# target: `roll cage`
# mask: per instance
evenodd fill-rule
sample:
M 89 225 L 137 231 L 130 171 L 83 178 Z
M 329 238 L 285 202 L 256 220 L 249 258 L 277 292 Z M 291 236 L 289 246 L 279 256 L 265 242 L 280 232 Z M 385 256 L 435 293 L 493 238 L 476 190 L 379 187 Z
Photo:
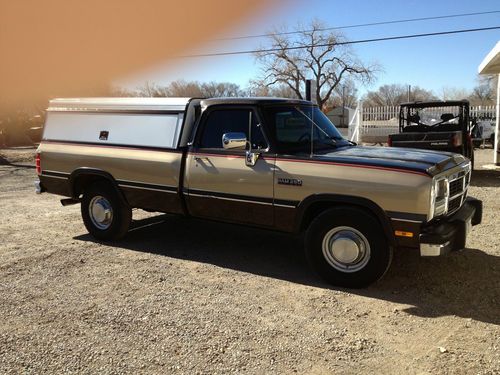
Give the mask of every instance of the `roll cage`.
M 421 101 L 402 103 L 400 107 L 399 122 L 399 129 L 400 133 L 411 131 L 424 132 L 441 131 L 460 130 L 465 133 L 470 133 L 470 124 L 469 101 L 465 100 L 452 100 L 448 101 Z M 426 110 L 435 114 L 439 114 L 434 123 L 430 124 L 422 121 L 420 114 Z M 449 125 L 439 127 L 439 125 Z M 449 111 L 445 110 L 449 107 Z M 456 119 L 458 121 L 452 121 Z

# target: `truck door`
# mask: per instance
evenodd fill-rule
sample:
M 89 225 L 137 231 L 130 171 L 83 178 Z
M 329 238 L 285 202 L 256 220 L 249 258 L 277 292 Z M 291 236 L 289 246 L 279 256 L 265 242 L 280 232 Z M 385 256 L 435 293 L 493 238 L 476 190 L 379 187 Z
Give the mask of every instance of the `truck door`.
M 239 223 L 248 223 L 263 226 L 272 226 L 274 222 L 273 211 L 273 184 L 275 156 L 267 153 L 269 144 L 261 126 L 256 111 L 249 107 L 232 107 L 228 108 L 220 107 L 207 110 L 203 115 L 194 140 L 187 157 L 185 178 L 184 185 L 188 192 L 187 202 L 190 213 L 194 216 Z M 245 133 L 247 141 L 251 133 L 252 150 L 258 150 L 259 156 L 254 166 L 245 165 L 245 149 L 224 149 L 222 142 L 223 134 L 236 133 Z

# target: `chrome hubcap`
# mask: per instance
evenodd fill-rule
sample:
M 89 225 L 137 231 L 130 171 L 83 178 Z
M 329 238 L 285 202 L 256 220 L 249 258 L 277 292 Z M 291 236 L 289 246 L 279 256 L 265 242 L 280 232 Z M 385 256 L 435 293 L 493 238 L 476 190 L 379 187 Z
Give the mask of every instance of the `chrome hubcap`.
M 353 227 L 341 226 L 332 229 L 326 233 L 322 243 L 322 251 L 326 260 L 331 266 L 340 271 L 349 273 L 358 271 L 365 267 L 370 258 L 370 246 L 368 241 L 364 235 Z
M 93 224 L 98 228 L 102 230 L 105 230 L 109 228 L 112 222 L 113 216 L 113 211 L 110 203 L 105 197 L 99 196 L 94 196 L 89 205 L 89 215 Z

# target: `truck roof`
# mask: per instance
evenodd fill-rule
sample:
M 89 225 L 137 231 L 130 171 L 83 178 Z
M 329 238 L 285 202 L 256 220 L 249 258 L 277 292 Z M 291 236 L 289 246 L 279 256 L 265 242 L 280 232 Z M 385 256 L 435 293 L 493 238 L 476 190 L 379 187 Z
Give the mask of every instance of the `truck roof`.
M 292 104 L 311 105 L 311 102 L 299 99 L 284 98 L 272 97 L 225 97 L 223 98 L 213 98 L 203 99 L 201 103 L 202 106 L 221 105 L 227 104 L 246 105 L 269 104 L 269 105 L 276 104 Z
M 50 100 L 48 111 L 93 111 L 97 110 L 108 111 L 179 111 L 184 111 L 191 98 L 168 98 L 160 97 L 156 98 L 146 97 L 97 97 L 93 98 L 61 98 Z

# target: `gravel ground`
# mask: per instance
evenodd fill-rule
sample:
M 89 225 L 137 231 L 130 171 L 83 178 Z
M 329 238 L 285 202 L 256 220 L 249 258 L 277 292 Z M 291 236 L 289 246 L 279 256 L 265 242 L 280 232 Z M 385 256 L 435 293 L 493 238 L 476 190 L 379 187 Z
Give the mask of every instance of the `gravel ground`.
M 58 196 L 33 194 L 34 169 L 22 166 L 33 160 L 33 150 L 0 150 L 0 373 L 143 373 L 206 374 L 229 373 L 261 374 L 265 373 L 346 374 L 398 373 L 417 374 L 500 374 L 500 173 L 481 169 L 474 172 L 470 194 L 484 200 L 484 223 L 473 230 L 466 249 L 442 258 L 422 259 L 413 250 L 401 249 L 396 252 L 392 267 L 381 281 L 364 290 L 348 290 L 331 287 L 323 283 L 308 269 L 302 251 L 302 239 L 259 230 L 161 215 L 156 216 L 139 211 L 134 212 L 134 228 L 124 240 L 110 245 L 97 243 L 86 232 L 79 215 L 79 206 L 61 207 Z M 491 161 L 491 150 L 477 150 L 477 165 Z

